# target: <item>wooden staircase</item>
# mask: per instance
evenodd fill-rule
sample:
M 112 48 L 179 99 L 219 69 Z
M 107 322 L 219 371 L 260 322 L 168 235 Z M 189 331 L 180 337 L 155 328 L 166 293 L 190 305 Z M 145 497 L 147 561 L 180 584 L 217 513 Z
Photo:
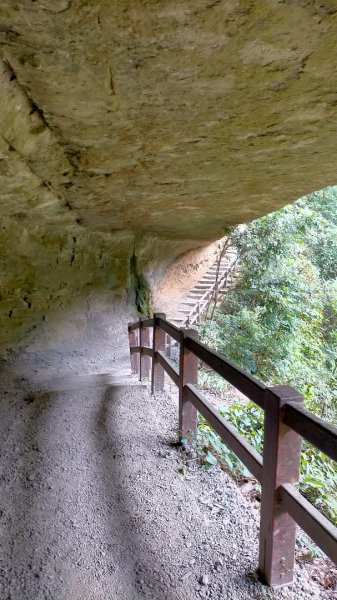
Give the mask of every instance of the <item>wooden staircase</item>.
M 200 323 L 208 308 L 217 295 L 217 301 L 219 301 L 228 288 L 232 286 L 239 275 L 236 268 L 237 258 L 235 250 L 231 248 L 222 256 L 220 261 L 218 260 L 210 267 L 196 285 L 190 291 L 176 313 L 169 317 L 175 325 L 179 327 L 189 327 L 196 323 Z

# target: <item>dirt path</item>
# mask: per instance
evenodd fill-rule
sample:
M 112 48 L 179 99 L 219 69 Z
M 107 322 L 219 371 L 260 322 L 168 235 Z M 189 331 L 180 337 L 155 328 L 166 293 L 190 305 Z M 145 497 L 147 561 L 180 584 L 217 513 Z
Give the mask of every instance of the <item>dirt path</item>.
M 119 330 L 113 329 L 108 317 L 105 321 L 94 321 L 84 337 L 47 352 L 30 354 L 24 353 L 4 365 L 2 378 L 3 396 L 0 430 L 2 442 L 0 466 L 1 490 L 0 530 L 1 536 L 0 565 L 0 598 L 4 600 L 193 600 L 198 598 L 245 600 L 268 598 L 267 591 L 250 576 L 257 564 L 258 510 L 247 501 L 233 481 L 219 470 L 207 474 L 175 445 L 177 409 L 174 398 L 166 393 L 151 398 L 146 388 L 141 386 L 131 388 L 102 385 L 70 391 L 48 392 L 48 382 L 57 375 L 70 373 L 84 375 L 107 373 L 113 368 L 128 370 L 126 318 L 119 321 Z M 299 589 L 280 592 L 279 598 L 323 598 L 304 588 L 301 580 Z

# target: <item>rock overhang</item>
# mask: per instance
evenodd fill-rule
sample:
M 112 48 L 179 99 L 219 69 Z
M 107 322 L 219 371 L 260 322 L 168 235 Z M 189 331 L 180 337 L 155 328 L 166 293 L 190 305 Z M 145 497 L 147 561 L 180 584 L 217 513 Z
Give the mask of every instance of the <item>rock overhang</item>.
M 0 161 L 2 227 L 0 241 L 4 261 L 1 311 L 7 327 L 19 329 L 32 322 L 34 302 L 22 300 L 38 294 L 36 319 L 40 319 L 43 302 L 60 310 L 67 298 L 86 295 L 96 288 L 110 289 L 113 296 L 120 296 L 130 283 L 129 264 L 136 243 L 142 263 L 168 258 L 198 243 L 221 236 L 226 226 L 255 218 L 316 189 L 336 183 L 335 136 L 337 117 L 337 2 L 333 0 L 262 0 L 256 3 L 245 0 L 193 0 L 161 2 L 150 0 L 140 4 L 126 0 L 111 2 L 107 0 L 24 0 L 20 3 L 2 0 L 0 11 L 1 74 Z

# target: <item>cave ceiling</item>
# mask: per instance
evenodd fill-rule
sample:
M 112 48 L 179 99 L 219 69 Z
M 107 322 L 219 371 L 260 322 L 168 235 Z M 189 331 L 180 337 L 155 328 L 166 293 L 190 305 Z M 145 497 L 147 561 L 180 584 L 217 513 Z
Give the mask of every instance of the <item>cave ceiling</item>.
M 114 0 L 0 0 L 0 50 L 1 56 L 0 173 L 4 216 L 24 221 L 33 216 L 32 227 L 66 224 L 72 220 L 95 231 L 132 230 L 171 237 L 215 239 L 227 225 L 250 220 L 314 190 L 336 182 L 337 76 L 337 0 L 263 0 L 256 2 L 245 0 Z

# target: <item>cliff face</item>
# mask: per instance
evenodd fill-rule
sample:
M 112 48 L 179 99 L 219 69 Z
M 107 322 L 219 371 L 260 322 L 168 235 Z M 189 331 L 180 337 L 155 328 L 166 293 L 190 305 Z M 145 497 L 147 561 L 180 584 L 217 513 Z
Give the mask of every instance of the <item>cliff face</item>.
M 336 183 L 335 131 L 337 120 L 337 0 L 214 0 L 145 1 L 111 0 L 2 0 L 0 10 L 0 169 L 1 217 L 0 248 L 3 264 L 1 272 L 1 344 L 11 344 L 32 327 L 46 323 L 49 315 L 103 290 L 109 302 L 124 298 L 131 284 L 130 259 L 135 255 L 140 269 L 163 263 L 186 249 L 222 235 L 226 225 L 250 220 L 316 189 Z

